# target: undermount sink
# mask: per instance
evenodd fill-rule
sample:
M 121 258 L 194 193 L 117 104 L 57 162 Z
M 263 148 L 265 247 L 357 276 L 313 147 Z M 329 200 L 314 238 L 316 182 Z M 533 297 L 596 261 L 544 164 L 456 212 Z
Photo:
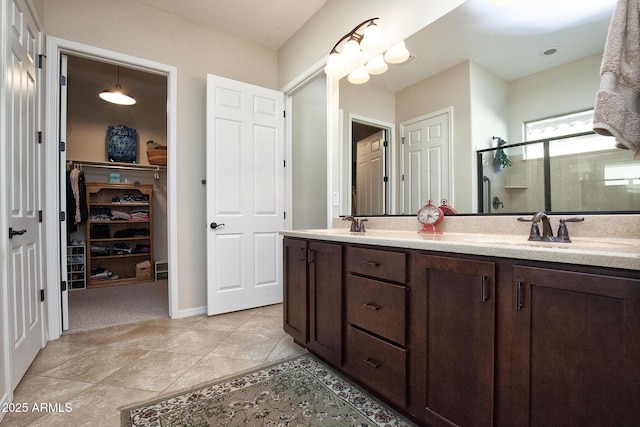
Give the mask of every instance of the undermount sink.
M 578 238 L 573 238 L 571 242 L 537 241 L 529 241 L 527 237 L 506 235 L 460 235 L 459 240 L 471 243 L 499 245 L 520 246 L 543 248 L 559 248 L 577 250 L 621 251 L 638 250 L 640 247 L 640 243 L 634 240 L 614 239 Z

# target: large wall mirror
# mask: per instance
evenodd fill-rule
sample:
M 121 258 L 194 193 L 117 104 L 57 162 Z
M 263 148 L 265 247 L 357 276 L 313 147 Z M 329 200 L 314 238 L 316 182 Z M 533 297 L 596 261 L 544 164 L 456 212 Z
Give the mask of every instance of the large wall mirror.
M 496 146 L 497 138 L 510 144 L 518 144 L 527 140 L 526 125 L 547 119 L 592 110 L 600 81 L 599 71 L 608 28 L 617 0 L 539 2 L 470 0 L 408 38 L 405 42 L 413 57 L 405 63 L 391 66 L 385 74 L 374 76 L 364 85 L 352 85 L 344 77 L 339 84 L 339 105 L 341 117 L 341 215 L 413 215 L 428 197 L 438 202 L 444 198 L 461 214 L 483 212 L 482 176 L 486 175 L 493 184 L 492 197 L 499 196 L 501 204 L 490 213 L 532 212 L 545 209 L 545 204 L 535 205 L 536 197 L 529 195 L 532 205 L 509 210 L 509 199 L 522 199 L 530 182 L 534 183 L 539 179 L 530 173 L 526 183 L 516 186 L 504 175 L 487 175 L 478 166 L 477 152 Z M 576 201 L 570 206 L 562 205 L 562 211 L 585 212 L 604 209 Z M 568 174 L 571 163 L 567 161 L 562 180 L 597 176 L 597 171 Z M 631 163 L 632 152 L 617 149 L 616 162 Z M 379 148 L 381 154 L 362 157 L 369 163 L 358 170 L 361 154 Z M 522 148 L 510 148 L 507 153 L 516 161 L 522 163 Z M 640 192 L 640 182 L 636 181 L 634 189 L 616 192 L 623 197 L 630 191 Z M 434 138 L 441 138 L 434 148 L 428 144 Z M 632 205 L 628 210 L 640 210 Z

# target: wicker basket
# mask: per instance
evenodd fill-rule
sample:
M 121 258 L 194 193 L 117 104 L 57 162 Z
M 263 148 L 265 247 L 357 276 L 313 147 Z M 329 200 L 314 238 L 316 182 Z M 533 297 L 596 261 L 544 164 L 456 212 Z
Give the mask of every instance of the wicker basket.
M 163 166 L 167 166 L 167 150 L 163 149 L 154 149 L 152 150 L 147 150 L 147 154 L 148 162 L 153 165 Z

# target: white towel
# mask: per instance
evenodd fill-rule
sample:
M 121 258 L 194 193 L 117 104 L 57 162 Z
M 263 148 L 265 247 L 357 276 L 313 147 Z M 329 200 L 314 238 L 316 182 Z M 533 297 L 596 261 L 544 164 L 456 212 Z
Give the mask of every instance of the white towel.
M 596 96 L 594 116 L 594 131 L 600 134 L 615 137 L 617 148 L 633 150 L 635 159 L 640 161 L 640 27 L 639 0 L 619 0 L 610 25 L 603 55 L 601 70 L 601 81 L 600 88 Z

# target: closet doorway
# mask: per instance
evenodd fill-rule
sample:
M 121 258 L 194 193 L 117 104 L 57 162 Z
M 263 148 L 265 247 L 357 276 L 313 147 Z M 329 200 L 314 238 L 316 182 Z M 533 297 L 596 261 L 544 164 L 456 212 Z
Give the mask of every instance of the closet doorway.
M 62 70 L 66 84 L 61 89 L 61 133 L 65 142 L 61 176 L 61 208 L 66 209 L 65 224 L 61 231 L 61 270 L 66 272 L 68 306 L 62 310 L 63 331 L 74 332 L 170 316 L 168 276 L 168 190 L 166 165 L 150 164 L 147 147 L 167 152 L 167 75 L 152 73 L 122 64 L 73 54 L 63 54 L 61 58 Z M 102 90 L 115 88 L 116 84 L 135 98 L 136 104 L 129 106 L 111 104 L 97 97 Z M 126 131 L 129 139 L 114 134 L 113 129 Z M 119 150 L 124 148 L 127 154 L 121 157 Z M 132 152 L 131 141 L 136 143 Z
M 350 152 L 351 162 L 351 173 L 350 178 L 351 184 L 350 215 L 371 216 L 387 215 L 392 213 L 392 203 L 391 196 L 392 192 L 390 179 L 392 162 L 390 152 L 393 148 L 393 125 L 375 121 L 367 118 L 350 116 L 351 148 Z

